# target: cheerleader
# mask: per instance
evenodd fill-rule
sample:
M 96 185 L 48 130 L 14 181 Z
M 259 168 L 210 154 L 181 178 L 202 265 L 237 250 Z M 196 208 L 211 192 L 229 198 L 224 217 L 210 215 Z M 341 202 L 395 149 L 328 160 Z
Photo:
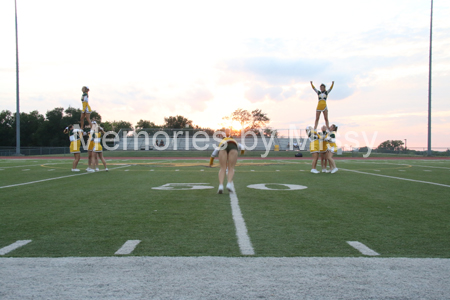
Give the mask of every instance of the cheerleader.
M 101 138 L 105 135 L 105 132 L 103 128 L 98 125 L 94 120 L 93 122 L 93 129 L 91 129 L 91 140 L 92 138 L 94 144 L 93 149 L 93 157 L 95 164 L 95 171 L 99 171 L 98 164 L 98 162 L 99 158 L 102 162 L 106 172 L 108 169 L 105 160 L 103 156 L 103 150 L 101 142 Z
M 230 136 L 230 130 L 226 129 L 226 137 L 222 139 L 217 148 L 213 152 L 210 159 L 210 166 L 212 166 L 215 157 L 219 157 L 220 166 L 219 175 L 219 183 L 218 194 L 223 194 L 224 189 L 223 184 L 226 173 L 227 175 L 227 185 L 226 187 L 230 193 L 234 193 L 234 188 L 233 179 L 235 171 L 235 167 L 237 160 L 238 154 L 238 150 L 240 150 L 242 155 L 245 151 L 243 146 Z
M 332 124 L 330 128 L 331 132 L 328 132 L 327 137 L 326 136 L 325 140 L 327 143 L 327 148 L 326 157 L 329 162 L 332 174 L 337 173 L 338 169 L 333 158 L 333 156 L 336 152 L 337 151 L 336 138 L 336 133 L 338 129 L 338 127 L 334 124 Z
M 90 106 L 89 103 L 89 97 L 88 92 L 89 94 L 89 89 L 87 86 L 83 86 L 82 89 L 82 93 L 83 93 L 81 97 L 82 105 L 82 111 L 80 125 L 81 123 L 81 128 L 84 128 L 84 119 L 86 118 L 90 126 L 92 127 L 92 124 L 90 120 L 90 115 L 92 111 Z
M 78 128 L 74 128 L 74 125 L 70 125 L 64 129 L 64 134 L 68 134 L 69 135 L 70 145 L 70 153 L 74 154 L 74 159 L 71 172 L 79 172 L 80 170 L 76 168 L 80 160 L 81 139 L 83 134 L 82 130 Z
M 308 135 L 310 143 L 310 154 L 311 152 L 313 158 L 312 165 L 311 173 L 317 174 L 320 173 L 316 168 L 319 156 L 320 149 L 319 137 L 317 131 L 311 126 L 306 127 L 306 131 Z
M 88 172 L 95 172 L 95 157 L 93 152 L 94 148 L 94 141 L 92 135 L 93 134 L 92 127 L 93 126 L 96 125 L 96 121 L 92 121 L 92 125 L 91 127 L 86 127 L 84 130 L 84 134 L 89 136 L 87 143 L 88 143 L 88 168 L 85 170 Z
M 318 95 L 318 99 L 319 101 L 316 110 L 316 117 L 314 129 L 315 131 L 317 128 L 320 117 L 321 112 L 323 112 L 324 117 L 327 129 L 329 129 L 328 112 L 326 100 L 327 102 L 327 99 L 328 95 L 331 91 L 334 85 L 334 81 L 332 81 L 332 84 L 329 90 L 326 90 L 326 86 L 322 83 L 320 86 L 320 90 L 317 90 L 313 84 L 311 80 L 311 85 L 313 89 Z
M 322 127 L 320 132 L 318 132 L 319 138 L 319 150 L 321 162 L 321 167 L 322 173 L 327 173 L 331 172 L 327 169 L 327 157 L 326 159 L 328 147 L 328 142 L 325 140 L 327 136 L 328 132 L 326 126 L 322 126 Z

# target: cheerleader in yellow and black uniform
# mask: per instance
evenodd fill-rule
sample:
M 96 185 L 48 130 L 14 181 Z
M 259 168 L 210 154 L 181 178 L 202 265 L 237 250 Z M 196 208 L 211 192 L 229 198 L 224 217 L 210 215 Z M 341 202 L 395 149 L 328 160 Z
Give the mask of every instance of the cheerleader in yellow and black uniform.
M 333 88 L 334 84 L 334 80 L 329 90 L 326 90 L 326 86 L 322 83 L 320 86 L 320 90 L 317 90 L 313 84 L 311 80 L 311 85 L 315 92 L 317 93 L 319 102 L 318 103 L 316 110 L 316 117 L 314 129 L 315 131 L 317 128 L 320 117 L 321 112 L 323 112 L 326 125 L 327 129 L 329 129 L 328 112 L 327 105 L 326 101 L 327 101 L 328 94 L 330 93 Z
M 338 128 L 335 124 L 332 124 L 330 128 L 331 132 L 329 130 L 325 139 L 327 143 L 327 152 L 326 157 L 329 162 L 332 174 L 337 173 L 338 169 L 333 158 L 333 155 L 337 152 L 336 135 Z
M 74 125 L 70 125 L 64 129 L 64 134 L 69 134 L 70 146 L 70 153 L 74 154 L 74 159 L 72 168 L 72 172 L 79 172 L 80 170 L 76 168 L 80 160 L 81 144 L 81 139 L 83 135 L 83 131 L 82 130 L 78 128 L 74 128 Z
M 86 118 L 90 126 L 92 127 L 92 124 L 90 120 L 90 115 L 92 112 L 91 108 L 89 104 L 89 97 L 88 92 L 89 94 L 89 89 L 87 86 L 83 86 L 82 89 L 82 93 L 83 93 L 81 97 L 82 106 L 81 121 L 80 119 L 81 128 L 84 128 L 84 119 Z
M 213 152 L 210 159 L 210 166 L 212 166 L 215 157 L 219 157 L 220 166 L 219 175 L 219 185 L 218 194 L 222 194 L 224 189 L 223 184 L 226 173 L 228 168 L 227 179 L 227 188 L 229 192 L 233 193 L 234 191 L 233 176 L 234 178 L 234 171 L 237 160 L 238 154 L 238 150 L 240 150 L 242 156 L 245 152 L 244 146 L 240 144 L 234 139 L 230 137 L 230 130 L 226 130 L 226 136 L 219 144 L 219 145 Z
M 326 155 L 327 157 L 328 142 L 326 139 L 327 135 L 329 131 L 327 130 L 325 124 L 318 133 L 319 139 L 319 149 L 321 164 L 321 169 L 322 173 L 327 173 L 331 172 L 327 169 L 327 160 Z
M 94 148 L 94 143 L 92 135 L 93 131 L 92 130 L 93 126 L 96 125 L 96 121 L 92 121 L 92 126 L 90 127 L 85 127 L 84 130 L 85 135 L 89 135 L 89 137 L 87 141 L 88 145 L 88 168 L 85 170 L 88 172 L 95 172 L 95 157 L 93 152 Z
M 94 143 L 93 148 L 93 152 L 95 164 L 95 171 L 99 171 L 98 164 L 98 163 L 99 158 L 102 162 L 106 172 L 108 169 L 106 165 L 106 162 L 103 156 L 102 138 L 105 134 L 105 133 L 104 129 L 97 124 L 95 124 L 97 123 L 93 124 L 93 128 L 91 131 L 91 135 L 93 143 Z
M 320 146 L 319 136 L 316 130 L 311 127 L 313 126 L 307 126 L 306 131 L 310 141 L 310 154 L 311 152 L 313 158 L 312 165 L 311 173 L 316 173 L 314 174 L 321 173 L 316 169 L 318 158 L 319 158 Z

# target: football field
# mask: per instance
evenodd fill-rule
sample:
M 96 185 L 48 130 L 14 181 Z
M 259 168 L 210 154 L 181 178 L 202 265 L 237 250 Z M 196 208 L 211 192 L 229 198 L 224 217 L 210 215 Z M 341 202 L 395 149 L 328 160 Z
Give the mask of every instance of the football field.
M 0 229 L 0 254 L 13 257 L 83 257 L 125 255 L 142 256 L 238 256 L 245 255 L 279 257 L 305 256 L 344 257 L 367 256 L 425 258 L 450 258 L 450 252 L 450 160 L 338 160 L 339 173 L 334 174 L 310 174 L 310 160 L 267 159 L 263 160 L 240 160 L 236 169 L 234 184 L 237 193 L 218 195 L 217 163 L 210 169 L 206 160 L 150 159 L 109 159 L 108 164 L 110 171 L 91 174 L 70 172 L 71 160 L 63 159 L 45 160 L 0 160 Z M 27 244 L 10 251 L 4 248 L 18 242 L 27 240 Z M 128 250 L 122 253 L 115 254 L 123 246 Z M 82 159 L 80 167 L 84 170 L 86 161 Z
M 223 299 L 227 298 L 310 299 L 362 298 L 379 299 L 445 299 L 450 291 L 448 273 L 450 269 L 450 160 L 410 159 L 358 159 L 336 160 L 339 171 L 335 174 L 310 174 L 310 159 L 239 159 L 234 181 L 236 193 L 218 194 L 217 163 L 210 169 L 207 159 L 169 158 L 140 159 L 126 158 L 107 159 L 109 172 L 86 173 L 86 158 L 79 163 L 80 173 L 71 173 L 72 159 L 0 159 L 0 298 L 7 299 Z

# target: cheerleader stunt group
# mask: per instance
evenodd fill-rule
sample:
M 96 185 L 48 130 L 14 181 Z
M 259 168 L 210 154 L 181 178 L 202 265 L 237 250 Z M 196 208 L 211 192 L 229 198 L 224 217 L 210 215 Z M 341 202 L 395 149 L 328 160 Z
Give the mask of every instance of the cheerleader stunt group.
M 310 143 L 310 152 L 313 158 L 311 172 L 316 174 L 320 173 L 317 169 L 317 164 L 320 156 L 321 161 L 321 173 L 336 173 L 338 171 L 333 156 L 337 152 L 336 137 L 336 133 L 338 128 L 335 124 L 329 125 L 328 115 L 327 100 L 329 94 L 333 88 L 334 80 L 327 91 L 325 84 L 321 84 L 318 91 L 311 80 L 311 86 L 318 96 L 318 102 L 314 127 L 312 125 L 307 127 L 306 130 Z M 87 172 L 94 172 L 99 171 L 98 162 L 101 160 L 106 171 L 108 171 L 105 160 L 103 156 L 103 150 L 101 140 L 105 133 L 104 129 L 95 122 L 90 120 L 91 108 L 89 104 L 89 88 L 83 85 L 81 98 L 82 106 L 82 111 L 80 125 L 69 125 L 63 132 L 69 135 L 70 143 L 70 152 L 75 155 L 72 168 L 72 172 L 81 172 L 77 167 L 80 160 L 81 146 L 81 142 L 84 136 L 88 136 L 88 163 Z M 231 131 L 226 129 L 225 136 L 220 143 L 211 156 L 210 163 L 212 167 L 215 156 L 219 158 L 220 165 L 219 176 L 219 186 L 218 193 L 222 194 L 224 190 L 223 182 L 227 174 L 227 183 L 226 187 L 230 194 L 234 192 L 233 178 L 239 150 L 243 155 L 245 150 L 243 145 L 239 144 L 236 140 L 231 137 Z M 317 129 L 321 113 L 324 117 L 325 123 L 319 131 Z M 88 124 L 84 127 L 84 121 L 86 117 Z
M 88 166 L 86 170 L 88 172 L 99 172 L 98 161 L 101 160 L 103 164 L 105 171 L 108 171 L 105 160 L 103 156 L 103 149 L 101 140 L 105 133 L 104 129 L 95 121 L 90 121 L 91 108 L 89 104 L 89 89 L 87 86 L 83 86 L 81 99 L 82 105 L 82 111 L 80 125 L 76 124 L 70 125 L 64 129 L 64 133 L 69 135 L 70 145 L 70 153 L 74 154 L 74 159 L 72 167 L 72 172 L 81 172 L 77 167 L 81 157 L 81 142 L 85 136 L 88 136 Z M 84 119 L 87 118 L 88 124 L 84 127 Z

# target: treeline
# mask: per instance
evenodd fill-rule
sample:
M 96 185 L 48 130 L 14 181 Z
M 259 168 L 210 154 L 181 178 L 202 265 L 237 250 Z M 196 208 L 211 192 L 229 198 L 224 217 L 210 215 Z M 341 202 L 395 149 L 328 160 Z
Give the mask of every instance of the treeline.
M 68 136 L 63 133 L 64 128 L 72 124 L 79 124 L 81 116 L 81 109 L 70 107 L 66 109 L 59 107 L 49 111 L 44 116 L 37 111 L 33 111 L 29 113 L 22 112 L 20 115 L 20 138 L 22 147 L 57 147 L 68 146 Z M 91 114 L 91 120 L 94 120 L 102 126 L 105 131 L 114 131 L 118 133 L 121 129 L 141 131 L 144 128 L 153 128 L 157 131 L 166 128 L 179 128 L 203 130 L 212 134 L 215 130 L 208 128 L 203 128 L 194 125 L 192 121 L 182 116 L 172 116 L 165 118 L 164 124 L 159 125 L 147 120 L 141 120 L 134 126 L 130 122 L 121 120 L 117 121 L 102 121 L 101 115 L 94 110 Z M 16 144 L 16 114 L 4 109 L 0 114 L 0 146 L 14 147 Z

